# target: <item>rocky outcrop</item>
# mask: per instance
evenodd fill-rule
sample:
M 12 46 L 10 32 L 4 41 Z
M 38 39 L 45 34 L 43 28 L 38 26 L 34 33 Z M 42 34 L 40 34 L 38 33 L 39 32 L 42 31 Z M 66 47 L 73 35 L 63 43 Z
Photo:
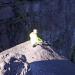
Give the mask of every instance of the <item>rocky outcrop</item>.
M 49 46 L 45 44 L 41 45 L 37 45 L 36 47 L 32 47 L 29 41 L 26 42 L 18 45 L 16 45 L 16 46 L 9 49 L 0 53 L 0 75 L 60 75 L 58 74 L 63 75 L 63 74 L 66 75 L 74 75 L 75 73 L 75 64 L 71 63 L 65 56 L 61 55 L 60 55 L 54 50 Z
M 68 54 L 65 55 L 69 56 L 68 55 L 73 45 L 74 47 L 75 43 L 75 41 L 74 43 L 75 37 L 74 39 L 75 26 L 74 27 L 75 21 L 74 22 L 75 17 L 74 16 L 75 10 L 74 6 L 75 6 L 74 0 L 63 0 L 59 1 L 61 0 L 54 1 L 56 0 L 51 1 L 53 0 L 35 0 L 37 1 L 33 0 L 0 0 L 0 52 L 16 45 L 26 41 L 27 39 L 28 41 L 28 35 L 32 30 L 33 28 L 37 28 L 39 32 L 43 38 L 43 39 L 47 41 L 52 45 L 54 46 L 56 50 L 60 50 L 58 51 L 64 50 L 64 52 Z

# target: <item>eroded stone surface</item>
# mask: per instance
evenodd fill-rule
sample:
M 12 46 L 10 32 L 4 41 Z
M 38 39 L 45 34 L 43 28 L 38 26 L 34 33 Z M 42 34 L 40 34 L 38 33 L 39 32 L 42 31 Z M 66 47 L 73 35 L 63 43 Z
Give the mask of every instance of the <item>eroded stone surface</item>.
M 13 75 L 42 75 L 40 74 L 45 75 L 51 75 L 49 74 L 54 75 L 59 75 L 57 74 L 63 75 L 64 73 L 69 75 L 72 73 L 70 72 L 74 72 L 71 74 L 74 75 L 75 73 L 74 69 L 75 64 L 71 63 L 65 56 L 60 55 L 53 50 L 50 46 L 46 45 L 37 45 L 36 47 L 32 47 L 29 40 L 28 42 L 27 40 L 27 42 L 20 44 L 7 50 L 0 53 L 0 75 L 10 75 L 8 74 Z M 58 73 L 58 69 L 59 71 L 61 68 L 62 72 L 60 70 Z

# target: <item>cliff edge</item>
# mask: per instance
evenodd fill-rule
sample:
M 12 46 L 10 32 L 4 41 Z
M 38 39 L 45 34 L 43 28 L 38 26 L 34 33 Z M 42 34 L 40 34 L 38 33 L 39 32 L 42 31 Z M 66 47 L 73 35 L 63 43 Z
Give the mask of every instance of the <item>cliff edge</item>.
M 68 59 L 61 55 L 60 55 L 53 50 L 50 46 L 46 45 L 37 45 L 36 47 L 32 47 L 30 43 L 30 41 L 26 41 L 28 42 L 22 43 L 11 48 L 0 53 L 0 75 L 75 75 L 75 64 L 71 63 Z

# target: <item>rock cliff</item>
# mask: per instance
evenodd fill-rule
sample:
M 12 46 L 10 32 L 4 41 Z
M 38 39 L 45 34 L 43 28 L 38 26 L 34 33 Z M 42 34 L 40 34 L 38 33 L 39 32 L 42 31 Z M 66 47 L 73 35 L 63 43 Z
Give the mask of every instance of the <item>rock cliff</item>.
M 16 46 L 4 51 L 0 53 L 0 75 L 64 75 L 62 74 L 67 75 L 75 75 L 75 64 L 74 64 L 68 60 L 65 56 L 61 55 L 60 55 L 54 50 L 49 46 L 47 45 L 37 45 L 36 47 L 32 47 L 29 41 L 26 42 L 18 45 L 16 45 Z

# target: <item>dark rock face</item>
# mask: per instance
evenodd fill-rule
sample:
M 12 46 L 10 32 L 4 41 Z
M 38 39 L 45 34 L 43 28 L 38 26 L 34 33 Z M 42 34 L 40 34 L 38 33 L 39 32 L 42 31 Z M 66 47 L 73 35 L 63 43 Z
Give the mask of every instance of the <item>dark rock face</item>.
M 75 10 L 75 4 L 74 0 L 64 0 L 66 1 L 62 0 L 61 1 L 59 0 L 35 0 L 37 1 L 33 0 L 24 0 L 26 1 L 22 0 L 0 0 L 0 10 L 1 8 L 0 13 L 0 52 L 4 50 L 14 46 L 23 42 L 29 39 L 28 36 L 28 35 L 32 30 L 33 28 L 37 28 L 39 32 L 43 38 L 45 40 L 49 42 L 54 48 L 60 52 L 61 50 L 65 50 L 64 51 L 63 55 L 65 52 L 67 57 L 68 56 L 71 49 L 75 44 L 74 40 L 75 40 L 74 36 L 75 32 L 75 25 L 74 27 L 75 21 L 74 22 L 75 18 L 75 14 L 74 16 Z
M 72 64 L 69 62 L 65 60 L 54 60 L 50 61 L 48 60 L 46 61 L 40 61 L 34 62 L 30 65 L 32 68 L 32 75 L 60 75 L 58 74 L 63 75 L 63 74 L 66 75 L 68 74 L 69 75 L 74 75 L 75 74 L 74 70 L 74 66 L 73 68 L 74 64 Z M 36 71 L 35 69 L 36 66 Z M 62 71 L 62 72 L 61 73 L 61 71 Z
M 6 70 L 5 74 L 4 75 L 9 75 L 10 74 L 10 75 L 16 75 L 17 74 L 17 75 L 20 75 L 22 71 L 22 69 L 24 71 L 22 74 L 26 73 L 26 68 L 24 68 L 25 67 L 24 62 L 26 62 L 25 57 L 22 56 L 21 58 L 19 58 L 20 55 L 18 56 L 19 59 L 18 59 L 14 57 L 11 57 L 9 63 L 7 63 L 4 65 L 4 70 Z M 22 60 L 23 59 L 23 60 Z M 23 69 L 24 69 L 24 70 Z
M 0 74 L 3 75 L 26 75 L 31 73 L 29 70 L 30 66 L 29 68 L 29 65 L 26 60 L 25 55 L 18 54 L 18 53 L 13 56 L 11 56 L 10 57 L 9 52 L 7 56 L 5 56 L 5 60 L 3 57 L 4 61 L 2 61 L 2 63 L 0 65 Z

